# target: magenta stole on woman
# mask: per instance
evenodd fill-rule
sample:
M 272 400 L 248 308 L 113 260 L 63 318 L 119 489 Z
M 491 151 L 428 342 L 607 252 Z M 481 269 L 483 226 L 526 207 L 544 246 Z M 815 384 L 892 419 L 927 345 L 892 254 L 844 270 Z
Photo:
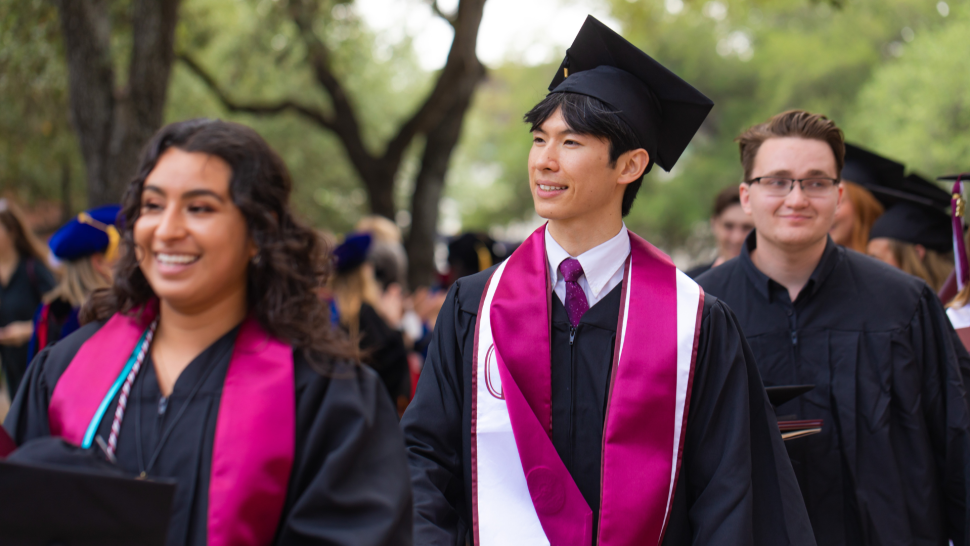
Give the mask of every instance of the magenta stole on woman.
M 212 458 L 208 504 L 208 542 L 209 546 L 268 545 L 273 540 L 282 512 L 295 451 L 295 400 L 293 348 L 268 335 L 253 317 L 248 317 L 240 328 L 225 380 L 218 413 Z M 115 314 L 97 333 L 84 343 L 55 386 L 49 409 L 50 433 L 79 446 L 98 407 L 123 368 L 154 313 L 144 312 L 135 317 Z M 112 405 L 107 418 L 115 412 Z
M 483 295 L 476 330 L 472 397 L 472 467 L 473 531 L 476 545 L 549 544 L 554 546 L 593 545 L 592 512 L 552 444 L 550 313 L 551 294 L 543 227 L 534 232 L 492 276 Z M 662 542 L 680 465 L 704 298 L 701 288 L 674 267 L 669 258 L 631 231 L 631 253 L 625 265 L 620 312 L 603 435 L 599 524 L 596 544 L 603 546 L 652 545 Z

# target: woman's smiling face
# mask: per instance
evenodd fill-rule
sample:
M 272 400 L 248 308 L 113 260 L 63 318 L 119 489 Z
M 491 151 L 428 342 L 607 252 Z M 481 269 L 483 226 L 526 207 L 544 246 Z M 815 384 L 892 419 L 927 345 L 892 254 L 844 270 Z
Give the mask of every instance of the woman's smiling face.
M 167 304 L 188 313 L 206 308 L 216 302 L 245 290 L 248 262 L 258 251 L 248 235 L 245 217 L 232 200 L 230 192 L 231 167 L 219 157 L 170 148 L 160 158 L 146 180 L 142 192 L 140 212 L 133 229 L 139 266 L 156 295 Z

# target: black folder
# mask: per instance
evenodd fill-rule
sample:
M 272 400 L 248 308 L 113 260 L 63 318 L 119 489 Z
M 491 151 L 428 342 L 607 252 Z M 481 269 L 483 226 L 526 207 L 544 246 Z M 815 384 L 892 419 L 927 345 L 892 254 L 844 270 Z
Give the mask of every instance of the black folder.
M 22 462 L 0 461 L 0 545 L 8 546 L 161 546 L 165 544 L 175 486 L 174 482 L 161 482 L 136 479 L 119 475 L 108 475 L 86 469 L 73 469 L 47 464 L 26 464 Z

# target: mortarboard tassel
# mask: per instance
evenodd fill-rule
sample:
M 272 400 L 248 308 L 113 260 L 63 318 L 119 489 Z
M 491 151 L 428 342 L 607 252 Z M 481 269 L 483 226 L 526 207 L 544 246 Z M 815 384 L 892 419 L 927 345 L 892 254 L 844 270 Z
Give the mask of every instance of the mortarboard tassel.
M 117 256 L 120 244 L 120 234 L 115 225 L 106 224 L 95 219 L 87 212 L 81 212 L 76 219 L 81 223 L 88 225 L 100 230 L 106 233 L 109 239 L 109 244 L 105 252 L 105 259 L 112 262 Z
M 958 289 L 961 291 L 970 279 L 970 266 L 968 266 L 967 250 L 964 241 L 964 224 L 963 217 L 965 205 L 965 201 L 962 195 L 962 187 L 961 180 L 964 175 L 958 175 L 953 187 L 953 195 L 951 203 L 953 231 L 954 256 Z

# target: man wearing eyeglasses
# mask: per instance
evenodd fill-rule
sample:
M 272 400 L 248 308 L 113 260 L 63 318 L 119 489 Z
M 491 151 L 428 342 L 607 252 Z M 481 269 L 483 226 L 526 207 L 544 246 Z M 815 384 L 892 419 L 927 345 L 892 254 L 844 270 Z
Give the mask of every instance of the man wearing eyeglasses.
M 925 283 L 873 259 L 834 244 L 828 234 L 844 191 L 839 181 L 845 149 L 841 130 L 824 116 L 791 110 L 749 129 L 738 138 L 745 178 L 740 187 L 741 206 L 752 216 L 755 228 L 746 241 L 740 257 L 701 276 L 697 282 L 709 293 L 728 303 L 739 319 L 766 386 L 803 384 L 816 386 L 810 392 L 776 408 L 780 419 L 823 420 L 822 433 L 785 442 L 819 545 L 926 545 L 967 544 L 968 470 L 970 463 L 970 418 L 961 370 L 969 370 L 970 359 L 957 341 L 939 300 Z

